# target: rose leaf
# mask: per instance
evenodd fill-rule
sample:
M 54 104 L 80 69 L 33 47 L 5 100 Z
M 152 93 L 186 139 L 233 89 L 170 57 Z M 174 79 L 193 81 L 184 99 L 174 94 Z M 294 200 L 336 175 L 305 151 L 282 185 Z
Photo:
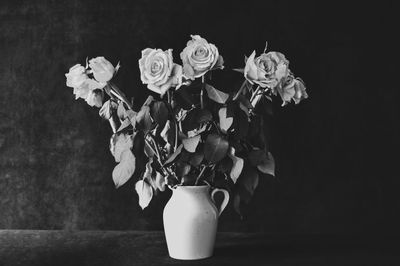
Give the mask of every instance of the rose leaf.
M 244 164 L 244 160 L 242 158 L 235 156 L 235 149 L 232 147 L 229 152 L 228 155 L 232 160 L 233 161 L 233 165 L 231 170 L 230 172 L 230 176 L 233 182 L 236 183 L 243 169 Z
M 187 138 L 182 140 L 182 143 L 184 147 L 187 151 L 192 153 L 195 152 L 196 149 L 199 143 L 200 139 L 200 135 L 195 136 L 190 138 Z
M 233 117 L 227 117 L 227 109 L 226 107 L 222 107 L 218 112 L 219 116 L 220 127 L 222 131 L 222 132 L 226 133 L 229 128 L 230 128 L 233 123 Z
M 157 101 L 153 103 L 150 110 L 151 117 L 163 128 L 168 118 L 168 109 L 165 103 L 161 101 Z
M 274 159 L 271 153 L 269 151 L 264 161 L 260 164 L 257 167 L 259 171 L 265 174 L 269 174 L 270 175 L 275 176 L 275 164 Z
M 229 144 L 227 140 L 216 134 L 211 134 L 209 135 L 208 135 L 205 143 L 204 150 L 205 159 L 212 163 L 215 163 L 219 161 L 223 158 L 224 158 L 227 153 L 229 146 Z
M 205 84 L 205 88 L 207 92 L 208 97 L 212 100 L 218 103 L 223 104 L 226 102 L 229 97 L 229 94 L 223 92 L 216 89 L 212 86 L 208 84 Z
M 183 147 L 183 144 L 180 144 L 175 151 L 168 159 L 164 164 L 165 165 L 167 165 L 173 162 L 176 158 L 181 152 Z
M 119 164 L 115 167 L 112 173 L 113 180 L 116 187 L 117 188 L 118 188 L 124 184 L 130 179 L 133 174 L 135 170 L 135 164 L 136 162 L 135 157 L 131 151 L 129 150 L 124 150 L 122 154 L 121 155 L 121 160 Z
M 153 196 L 153 192 L 152 188 L 148 183 L 143 180 L 140 180 L 136 183 L 135 188 L 135 189 L 139 197 L 139 204 L 142 209 L 146 208 L 149 204 Z

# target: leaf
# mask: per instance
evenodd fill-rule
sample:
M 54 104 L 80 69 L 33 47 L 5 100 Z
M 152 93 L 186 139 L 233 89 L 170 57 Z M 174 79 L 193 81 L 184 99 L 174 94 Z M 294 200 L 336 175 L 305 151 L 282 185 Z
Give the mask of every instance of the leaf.
M 153 103 L 150 110 L 150 114 L 154 121 L 155 121 L 163 128 L 168 118 L 168 109 L 165 103 L 161 101 L 155 101 L 157 102 L 153 102 Z
M 238 69 L 240 68 L 234 68 L 236 69 L 232 69 L 232 70 L 243 74 L 244 73 L 244 69 L 242 68 Z
M 275 164 L 274 159 L 271 153 L 269 151 L 264 161 L 260 164 L 257 167 L 259 171 L 265 174 L 269 174 L 270 175 L 275 176 Z
M 133 145 L 132 136 L 130 135 L 125 134 L 121 133 L 122 134 L 115 134 L 111 137 L 110 142 L 110 150 L 115 159 L 116 162 L 120 162 L 122 157 L 121 158 L 122 153 L 126 150 L 130 150 L 131 149 Z
M 183 146 L 183 144 L 180 144 L 175 151 L 168 159 L 164 164 L 165 165 L 169 164 L 175 160 L 177 156 L 181 153 Z
M 204 150 L 205 159 L 212 163 L 215 163 L 219 161 L 223 158 L 224 158 L 228 150 L 229 146 L 229 144 L 227 140 L 216 134 L 209 134 L 207 138 L 205 143 Z
M 135 185 L 135 189 L 139 197 L 139 204 L 142 209 L 146 208 L 149 204 L 153 196 L 153 191 L 150 185 L 143 180 L 139 180 Z
M 150 114 L 150 107 L 146 105 L 141 108 L 141 110 L 137 113 L 136 118 L 136 122 L 145 133 L 146 133 L 152 128 L 153 124 Z
M 117 112 L 117 114 L 120 120 L 124 120 L 126 116 L 126 110 L 122 101 L 120 101 L 118 105 Z
M 235 110 L 235 114 L 234 116 L 235 118 L 233 122 L 233 127 L 234 129 L 233 134 L 236 140 L 237 139 L 242 139 L 246 137 L 248 133 L 249 128 L 249 124 L 248 117 L 244 111 L 242 109 L 238 108 Z
M 216 89 L 212 86 L 208 84 L 205 84 L 205 88 L 207 92 L 208 97 L 212 100 L 218 103 L 223 104 L 226 102 L 229 97 L 229 94 L 223 92 Z
M 242 158 L 235 156 L 235 150 L 232 146 L 228 155 L 232 160 L 233 162 L 233 164 L 232 168 L 230 172 L 230 176 L 233 182 L 236 183 L 243 169 L 244 164 L 244 160 Z
M 175 145 L 175 139 L 176 129 L 173 123 L 169 119 L 165 124 L 164 128 L 163 129 L 160 133 L 160 135 L 164 140 L 166 142 L 173 146 Z
M 131 151 L 132 150 L 124 150 L 121 155 L 121 160 L 119 164 L 115 167 L 112 173 L 112 177 L 116 188 L 118 188 L 124 184 L 130 179 L 133 174 L 135 170 L 135 166 L 136 162 L 135 157 Z
M 267 155 L 266 154 L 264 150 L 260 149 L 254 149 L 250 151 L 248 155 L 248 159 L 251 165 L 253 166 L 257 166 L 261 164 L 265 161 Z
M 230 128 L 233 123 L 233 117 L 227 117 L 227 109 L 226 107 L 222 107 L 218 112 L 219 116 L 220 127 L 222 131 L 222 132 L 226 133 L 229 128 Z
M 164 176 L 163 176 L 158 172 L 156 172 L 156 174 L 155 183 L 158 190 L 163 191 L 165 190 L 165 185 L 166 185 Z
M 117 104 L 113 101 L 110 100 L 106 101 L 100 109 L 99 111 L 99 115 L 103 118 L 107 120 L 111 118 L 113 113 L 117 107 Z
M 191 167 L 189 164 L 179 161 L 178 161 L 175 166 L 176 166 L 175 172 L 178 177 L 183 177 L 187 175 L 190 171 Z
M 121 124 L 117 131 L 118 132 L 119 132 L 125 129 L 131 125 L 131 121 L 129 119 L 125 119 Z
M 204 158 L 204 153 L 199 151 L 198 151 L 194 153 L 191 157 L 189 161 L 189 162 L 192 166 L 196 167 L 200 165 Z
M 200 126 L 204 123 L 212 120 L 212 116 L 211 112 L 205 109 L 193 109 L 193 110 L 187 113 L 182 123 L 182 127 L 185 132 L 188 132 L 198 128 Z
M 196 149 L 199 143 L 200 139 L 200 135 L 198 135 L 190 138 L 182 139 L 182 143 L 184 147 L 187 151 L 192 153 L 195 152 Z
M 237 182 L 238 185 L 243 187 L 250 195 L 251 197 L 254 193 L 254 192 L 258 185 L 259 180 L 259 176 L 257 170 L 253 167 L 251 165 L 245 164 L 241 174 L 238 179 Z

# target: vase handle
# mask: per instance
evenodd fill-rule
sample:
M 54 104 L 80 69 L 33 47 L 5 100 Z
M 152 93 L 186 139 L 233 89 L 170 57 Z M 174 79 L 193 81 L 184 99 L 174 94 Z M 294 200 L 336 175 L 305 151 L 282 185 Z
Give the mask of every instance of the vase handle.
M 224 189 L 214 188 L 211 193 L 211 197 L 215 205 L 216 205 L 216 203 L 214 197 L 217 192 L 222 192 L 224 194 L 224 198 L 222 202 L 220 207 L 219 208 L 217 207 L 219 213 L 218 214 L 219 217 L 227 205 L 229 201 L 229 193 L 228 191 Z

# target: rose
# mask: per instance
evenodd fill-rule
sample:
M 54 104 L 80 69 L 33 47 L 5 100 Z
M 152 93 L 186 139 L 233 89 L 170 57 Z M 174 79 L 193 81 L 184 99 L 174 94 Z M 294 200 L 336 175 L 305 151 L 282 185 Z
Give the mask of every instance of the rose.
M 300 78 L 296 78 L 291 74 L 289 74 L 282 82 L 277 88 L 277 90 L 281 97 L 283 102 L 282 106 L 286 105 L 288 102 L 289 104 L 292 99 L 297 105 L 301 100 L 308 98 L 308 94 L 307 94 L 305 86 L 303 82 Z
M 89 105 L 93 107 L 93 106 L 100 107 L 98 108 L 102 107 L 103 101 L 103 96 L 104 98 L 103 92 L 102 90 L 96 89 L 95 90 L 91 90 L 89 91 L 87 96 L 85 100 L 88 104 Z
M 86 74 L 85 68 L 79 64 L 77 64 L 75 65 L 69 69 L 69 71 L 66 75 L 65 73 L 66 79 L 66 85 L 69 87 L 75 88 L 80 86 L 84 81 L 88 79 L 88 77 Z
M 74 88 L 73 92 L 75 96 L 75 99 L 77 99 L 81 98 L 87 101 L 89 105 L 91 105 L 92 106 L 96 104 L 90 104 L 94 102 L 90 99 L 88 101 L 88 97 L 92 97 L 94 96 L 90 94 L 95 90 L 102 89 L 104 85 L 98 82 L 93 79 L 89 79 L 89 78 L 85 80 L 79 86 L 75 87 Z
M 180 56 L 182 60 L 183 64 L 183 70 L 185 77 L 193 80 L 204 75 L 204 74 L 210 70 L 218 68 L 223 68 L 223 58 L 219 54 L 218 50 L 214 44 L 209 43 L 203 38 L 198 35 L 191 35 L 192 40 L 188 41 L 187 45 L 181 53 Z
M 148 89 L 162 95 L 169 89 L 174 86 L 178 86 L 181 84 L 182 74 L 182 66 L 173 63 L 172 53 L 172 49 L 165 51 L 160 50 L 162 49 L 153 49 L 147 48 L 142 51 L 142 56 L 139 62 L 139 66 L 141 74 L 141 79 L 143 84 L 147 84 Z
M 258 84 L 260 87 L 274 89 L 279 83 L 284 78 L 290 73 L 288 68 L 289 62 L 282 53 L 276 52 L 270 52 L 261 54 L 259 57 L 255 58 L 255 52 L 254 50 L 250 57 L 247 59 L 244 71 L 244 75 L 247 80 L 252 84 Z
M 91 59 L 89 62 L 89 67 L 91 68 L 94 78 L 98 81 L 104 83 L 108 82 L 114 75 L 116 71 L 116 68 L 107 60 L 103 57 L 98 57 Z

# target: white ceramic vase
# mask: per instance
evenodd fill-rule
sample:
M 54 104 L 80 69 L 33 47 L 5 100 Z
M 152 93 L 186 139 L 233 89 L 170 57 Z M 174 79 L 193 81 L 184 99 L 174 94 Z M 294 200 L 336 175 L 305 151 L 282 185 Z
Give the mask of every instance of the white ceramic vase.
M 166 240 L 170 257 L 183 260 L 193 260 L 206 258 L 212 256 L 213 252 L 216 234 L 217 230 L 218 218 L 228 203 L 229 199 L 229 194 L 227 190 L 215 188 L 210 192 L 210 186 L 178 186 L 173 192 L 172 196 L 164 208 L 163 218 Z M 224 193 L 224 198 L 219 208 L 215 207 L 214 196 L 218 191 Z

